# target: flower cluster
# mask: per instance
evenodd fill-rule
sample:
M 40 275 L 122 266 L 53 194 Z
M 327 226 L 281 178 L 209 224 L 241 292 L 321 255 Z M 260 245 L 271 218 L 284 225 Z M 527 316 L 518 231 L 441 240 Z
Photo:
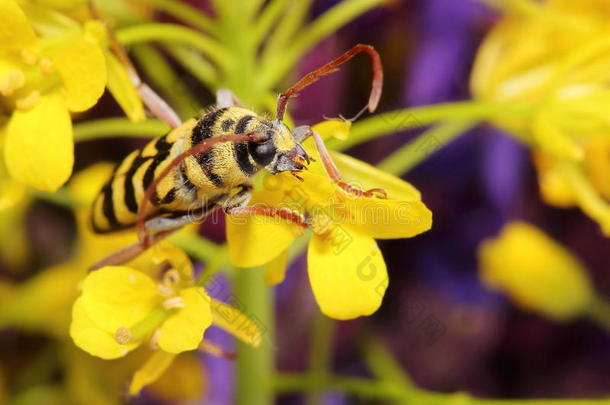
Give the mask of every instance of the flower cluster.
M 8 191 L 24 185 L 43 191 L 55 191 L 66 182 L 72 172 L 74 157 L 73 132 L 71 114 L 85 111 L 94 106 L 102 95 L 107 85 L 119 101 L 128 98 L 138 100 L 130 105 L 122 104 L 131 119 L 136 120 L 144 118 L 142 105 L 129 81 L 125 70 L 107 48 L 106 30 L 103 24 L 89 15 L 84 1 L 61 3 L 59 8 L 72 10 L 69 15 L 56 10 L 50 5 L 39 5 L 11 0 L 1 0 L 0 5 L 0 100 L 5 109 L 0 116 L 0 139 L 3 159 L 11 178 L 3 178 L 1 187 Z
M 308 219 L 312 233 L 307 254 L 309 276 L 314 295 L 323 313 L 335 319 L 349 319 L 372 314 L 381 304 L 388 282 L 386 266 L 375 239 L 409 238 L 426 231 L 431 227 L 432 215 L 421 200 L 419 192 L 408 183 L 361 161 L 339 153 L 331 154 L 346 181 L 362 189 L 381 188 L 386 191 L 388 198 L 352 196 L 330 180 L 321 164 L 321 159 L 314 147 L 313 140 L 309 138 L 303 146 L 314 160 L 302 175 L 302 183 L 287 173 L 267 177 L 259 190 L 255 192 L 251 203 L 286 208 Z M 231 260 L 239 267 L 253 267 L 275 260 L 267 279 L 278 282 L 284 278 L 286 251 L 302 230 L 287 221 L 248 217 L 238 215 L 227 220 L 227 236 Z M 350 122 L 327 121 L 312 127 L 324 138 L 338 136 L 345 139 L 349 133 Z
M 610 101 L 610 72 L 608 7 L 606 1 L 598 0 L 575 2 L 564 0 L 550 0 L 543 2 L 511 2 L 505 14 L 486 37 L 478 52 L 471 80 L 471 86 L 475 97 L 481 100 L 506 103 L 522 106 L 525 112 L 521 118 L 498 119 L 494 122 L 532 147 L 539 176 L 541 195 L 547 203 L 560 207 L 578 206 L 588 215 L 600 224 L 604 233 L 610 235 L 610 189 L 606 180 L 610 174 L 609 141 L 610 125 L 608 121 L 606 107 Z

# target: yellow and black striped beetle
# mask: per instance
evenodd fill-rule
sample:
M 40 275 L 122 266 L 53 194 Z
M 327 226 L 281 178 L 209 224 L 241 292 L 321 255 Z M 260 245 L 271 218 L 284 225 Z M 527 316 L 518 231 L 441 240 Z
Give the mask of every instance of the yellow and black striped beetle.
M 115 43 L 114 50 L 127 66 L 133 81 L 145 104 L 155 115 L 173 127 L 169 133 L 151 141 L 146 146 L 131 153 L 118 165 L 94 202 L 92 209 L 91 224 L 96 233 L 107 233 L 138 226 L 140 241 L 98 262 L 92 269 L 107 265 L 124 263 L 141 253 L 146 248 L 192 220 L 191 213 L 196 209 L 203 215 L 220 206 L 228 214 L 243 213 L 268 216 L 279 216 L 306 227 L 307 220 L 287 209 L 271 207 L 248 206 L 252 187 L 252 177 L 262 169 L 271 173 L 290 172 L 298 178 L 298 173 L 306 168 L 310 159 L 300 143 L 309 136 L 313 137 L 323 165 L 330 178 L 347 192 L 359 195 L 384 194 L 382 189 L 364 191 L 341 181 L 341 176 L 319 136 L 306 125 L 291 130 L 282 122 L 289 99 L 298 95 L 301 90 L 325 75 L 331 73 L 358 53 L 367 52 L 373 63 L 372 91 L 366 108 L 371 112 L 376 109 L 381 93 L 383 73 L 379 55 L 372 46 L 359 44 L 320 68 L 306 75 L 285 92 L 279 95 L 275 119 L 264 118 L 245 108 L 229 90 L 218 90 L 217 105 L 198 118 L 181 123 L 171 108 L 141 81 L 123 50 Z

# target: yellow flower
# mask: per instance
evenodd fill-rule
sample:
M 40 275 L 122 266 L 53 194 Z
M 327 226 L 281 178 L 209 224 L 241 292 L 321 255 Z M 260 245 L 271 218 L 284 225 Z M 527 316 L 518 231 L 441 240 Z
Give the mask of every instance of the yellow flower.
M 164 263 L 159 256 L 153 260 L 158 259 L 160 267 L 170 265 L 169 269 L 160 274 L 160 279 L 126 266 L 109 266 L 90 273 L 82 283 L 82 295 L 75 301 L 70 332 L 77 346 L 93 355 L 106 359 L 122 357 L 151 337 L 150 334 L 154 332 L 154 343 L 163 351 L 175 354 L 197 348 L 203 337 L 203 333 L 212 321 L 210 299 L 203 288 L 195 286 L 192 279 L 192 271 L 189 260 L 180 251 L 164 247 L 162 251 L 168 263 Z
M 523 222 L 512 222 L 504 227 L 499 236 L 495 239 L 484 241 L 479 250 L 480 275 L 484 283 L 491 288 L 505 292 L 521 307 L 537 312 L 558 321 L 565 321 L 580 315 L 589 307 L 594 297 L 592 286 L 584 266 L 572 253 L 535 227 Z
M 14 110 L 7 124 L 4 145 L 4 156 L 8 170 L 12 177 L 39 190 L 54 191 L 64 183 L 71 174 L 73 162 L 72 126 L 70 112 L 80 112 L 91 108 L 102 95 L 106 82 L 106 67 L 104 57 L 98 44 L 87 37 L 79 27 L 48 37 L 38 37 L 21 7 L 13 0 L 0 0 L 0 94 L 4 103 Z
M 547 203 L 562 207 L 578 205 L 584 212 L 599 223 L 606 234 L 610 236 L 610 207 L 607 203 L 608 193 L 607 186 L 598 180 L 606 175 L 610 159 L 603 151 L 610 132 L 610 122 L 607 117 L 607 107 L 610 103 L 610 14 L 607 2 L 602 0 L 572 2 L 565 0 L 549 0 L 544 2 L 524 1 L 512 2 L 505 15 L 486 37 L 478 52 L 471 78 L 471 87 L 475 98 L 485 101 L 511 103 L 525 107 L 528 113 L 519 118 L 499 119 L 494 122 L 530 145 L 535 150 L 542 196 Z
M 7 123 L 2 125 L 6 128 L 3 155 L 10 175 L 19 182 L 42 191 L 55 191 L 70 177 L 74 161 L 71 113 L 83 112 L 94 106 L 102 95 L 106 85 L 132 122 L 145 119 L 143 106 L 125 68 L 110 51 L 107 46 L 106 30 L 102 23 L 92 18 L 82 1 L 48 0 L 35 5 L 25 2 L 18 4 L 13 0 L 0 0 L 0 93 L 0 100 L 12 113 Z M 52 7 L 63 9 L 79 9 L 72 14 L 61 14 Z
M 145 386 L 158 380 L 174 362 L 177 353 L 197 349 L 201 343 L 205 329 L 212 323 L 225 330 L 244 342 L 253 346 L 260 344 L 262 331 L 253 320 L 229 305 L 209 297 L 203 288 L 195 284 L 192 265 L 186 254 L 168 243 L 160 243 L 125 266 L 104 267 L 87 275 L 81 285 L 81 295 L 76 299 L 74 292 L 70 302 L 74 302 L 70 334 L 77 346 L 95 356 L 107 359 L 120 357 L 149 341 L 156 348 L 144 363 L 134 374 L 129 389 L 130 395 L 135 395 Z M 97 235 L 91 231 L 88 222 L 88 208 L 113 168 L 108 164 L 97 164 L 78 174 L 70 183 L 69 189 L 76 200 L 82 202 L 76 212 L 79 238 L 78 246 L 73 265 L 80 266 L 79 279 L 90 264 L 136 240 L 134 233 L 119 233 L 115 235 Z M 174 390 L 173 395 L 185 394 Z M 76 293 L 76 280 L 72 285 Z M 163 393 L 172 396 L 172 391 Z
M 431 225 L 431 213 L 421 201 L 420 193 L 409 184 L 356 159 L 337 153 L 331 154 L 345 180 L 363 189 L 382 188 L 388 193 L 388 198 L 356 197 L 347 194 L 326 176 L 319 157 L 309 139 L 304 145 L 308 152 L 315 160 L 302 175 L 304 181 L 300 182 L 289 174 L 264 177 L 262 189 L 255 191 L 250 205 L 264 204 L 269 206 L 287 208 L 308 218 L 313 232 L 308 249 L 308 273 L 315 298 L 324 314 L 337 319 L 349 319 L 372 314 L 380 305 L 388 284 L 388 279 L 385 262 L 375 240 L 412 237 L 429 229 Z M 282 281 L 285 268 L 286 250 L 302 231 L 294 225 L 276 218 L 269 218 L 235 215 L 227 219 L 227 236 L 230 256 L 233 263 L 241 267 L 250 267 L 272 262 L 273 273 L 268 274 L 268 281 Z M 313 128 L 325 137 L 336 134 L 337 126 L 324 123 Z
M 161 377 L 150 386 L 150 392 L 157 398 L 168 403 L 181 403 L 194 401 L 205 396 L 207 391 L 207 377 L 200 358 L 194 355 L 182 355 L 176 357 L 173 362 Z
M 203 336 L 206 329 L 213 323 L 250 345 L 258 346 L 262 332 L 255 322 L 230 305 L 210 298 L 204 289 L 196 284 L 193 278 L 193 269 L 189 259 L 182 251 L 167 244 L 158 244 L 142 257 L 132 262 L 129 266 L 107 266 L 90 273 L 82 283 L 82 293 L 73 306 L 70 335 L 78 347 L 97 357 L 108 359 L 120 358 L 142 345 L 149 344 L 154 350 L 143 365 L 135 372 L 129 388 L 129 393 L 134 396 L 144 387 L 158 380 L 172 364 L 179 353 L 203 348 Z

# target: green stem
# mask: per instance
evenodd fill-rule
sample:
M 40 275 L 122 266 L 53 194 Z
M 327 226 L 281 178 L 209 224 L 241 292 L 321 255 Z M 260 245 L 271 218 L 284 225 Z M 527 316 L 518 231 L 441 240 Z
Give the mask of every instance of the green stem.
M 312 0 L 302 0 L 300 1 L 293 1 L 289 3 L 281 18 L 273 29 L 273 33 L 268 39 L 265 45 L 261 59 L 261 71 L 271 69 L 274 61 L 284 53 L 286 47 L 294 38 L 296 33 L 301 27 L 310 9 Z
M 597 295 L 593 300 L 586 314 L 590 319 L 598 325 L 603 328 L 610 333 L 610 303 Z
M 264 273 L 263 268 L 254 268 L 250 269 L 238 269 L 235 273 L 235 295 L 239 299 L 244 311 L 249 315 L 256 318 L 257 322 L 264 328 L 266 337 L 258 348 L 254 348 L 242 342 L 237 343 L 237 362 L 236 405 L 242 405 L 257 404 L 264 405 L 273 403 L 273 397 L 270 384 L 274 367 L 272 343 L 274 332 L 274 325 L 273 304 L 271 292 L 271 288 L 264 284 Z
M 272 27 L 276 24 L 283 11 L 284 11 L 289 0 L 272 0 L 265 8 L 258 19 L 253 34 L 255 44 L 259 45 L 267 36 Z
M 280 393 L 288 393 L 307 392 L 323 390 L 331 390 L 338 391 L 364 398 L 408 401 L 410 399 L 403 390 L 393 384 L 389 384 L 361 378 L 351 378 L 334 376 L 330 376 L 323 380 L 318 378 L 314 379 L 308 377 L 301 374 L 277 374 L 274 378 L 274 386 L 276 391 Z
M 161 121 L 152 119 L 138 123 L 134 123 L 125 118 L 110 118 L 104 119 L 88 121 L 76 124 L 74 127 L 74 140 L 75 142 L 106 138 L 119 137 L 138 137 L 151 138 L 163 135 L 169 131 L 169 127 Z
M 277 391 L 284 393 L 299 392 L 324 389 L 339 391 L 362 398 L 387 400 L 411 405 L 542 405 L 610 405 L 610 399 L 538 399 L 512 400 L 475 398 L 466 393 L 460 392 L 446 394 L 417 389 L 407 389 L 391 382 L 371 380 L 360 378 L 342 377 L 334 376 L 324 380 L 307 378 L 299 374 L 279 374 L 274 377 L 274 385 Z
M 204 14 L 198 9 L 191 6 L 180 1 L 172 0 L 150 0 L 151 4 L 158 9 L 163 11 L 172 16 L 200 29 L 209 33 L 214 32 L 215 27 L 214 22 L 211 18 Z
M 377 168 L 396 175 L 400 175 L 408 171 L 414 167 L 453 140 L 459 135 L 467 131 L 475 125 L 473 122 L 443 122 L 431 129 L 426 131 L 413 140 L 404 145 L 382 161 Z
M 396 384 L 405 389 L 413 388 L 414 385 L 399 363 L 395 359 L 392 354 L 381 344 L 376 340 L 367 335 L 365 342 L 364 351 L 364 357 L 367 365 L 373 374 L 379 380 L 390 382 Z
M 317 313 L 312 332 L 309 361 L 309 371 L 308 369 L 309 378 L 316 379 L 324 379 L 328 378 L 332 363 L 332 352 L 335 321 L 321 313 Z M 306 402 L 307 405 L 321 405 L 323 402 L 323 392 L 316 390 L 312 390 L 307 393 Z
M 570 186 L 581 209 L 590 217 L 600 224 L 602 231 L 606 236 L 610 236 L 610 205 L 600 195 L 594 188 L 588 179 L 582 168 L 579 164 L 571 162 L 558 162 L 559 168 Z
M 146 23 L 123 28 L 116 31 L 116 35 L 121 44 L 128 45 L 141 42 L 152 41 L 157 41 L 171 43 L 177 43 L 191 46 L 199 51 L 224 70 L 228 70 L 232 63 L 232 59 L 223 46 L 216 41 L 192 29 L 180 25 L 165 23 Z
M 163 48 L 179 63 L 184 67 L 196 78 L 204 84 L 210 89 L 216 89 L 218 85 L 218 74 L 214 66 L 199 53 L 185 46 L 167 46 Z
M 163 97 L 177 112 L 182 119 L 189 118 L 197 113 L 196 103 L 187 87 L 182 80 L 170 65 L 167 60 L 158 49 L 146 43 L 142 43 L 132 47 L 132 55 L 138 63 L 147 78 L 148 83 L 154 88 L 160 91 Z
M 264 59 L 264 64 L 269 67 L 266 68 L 260 79 L 260 86 L 265 89 L 274 87 L 281 78 L 291 69 L 295 66 L 298 61 L 308 50 L 344 25 L 353 20 L 360 15 L 373 8 L 388 1 L 389 0 L 345 0 L 326 12 L 296 35 L 293 44 L 286 49 L 282 47 L 280 52 L 273 52 L 268 58 Z
M 246 9 L 250 8 L 250 4 L 244 4 L 243 0 L 238 1 L 234 0 L 226 3 L 233 3 L 223 13 L 219 22 L 219 38 L 222 42 L 224 48 L 230 50 L 233 60 L 236 61 L 226 72 L 226 74 L 223 78 L 222 86 L 232 90 L 247 105 L 258 105 L 260 94 L 254 89 L 258 79 L 255 72 L 256 46 L 251 26 L 252 22 Z
M 340 142 L 333 140 L 329 143 L 329 147 L 338 150 L 343 150 L 384 135 L 391 134 L 404 130 L 426 126 L 442 120 L 461 121 L 478 121 L 503 116 L 521 117 L 529 113 L 530 109 L 526 106 L 519 106 L 504 104 L 493 104 L 475 101 L 461 101 L 403 109 L 376 115 L 357 122 L 353 125 L 348 139 Z

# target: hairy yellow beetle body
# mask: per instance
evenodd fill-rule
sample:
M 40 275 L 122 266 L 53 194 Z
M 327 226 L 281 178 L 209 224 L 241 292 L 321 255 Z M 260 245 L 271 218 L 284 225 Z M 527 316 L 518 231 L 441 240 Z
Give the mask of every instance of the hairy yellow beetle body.
M 146 216 L 151 217 L 162 216 L 177 217 L 195 209 L 211 209 L 224 203 L 236 188 L 250 190 L 252 176 L 265 167 L 273 173 L 295 169 L 296 163 L 284 158 L 288 153 L 294 154 L 298 145 L 290 131 L 283 123 L 266 119 L 245 108 L 236 107 L 214 108 L 197 119 L 190 119 L 167 134 L 151 141 L 144 147 L 134 151 L 118 164 L 111 178 L 103 188 L 93 205 L 91 223 L 95 233 L 107 233 L 132 227 L 136 223 L 140 205 L 147 189 L 162 171 L 179 155 L 209 138 L 229 134 L 266 133 L 270 140 L 261 144 L 225 142 L 214 145 L 206 152 L 185 158 L 183 164 L 176 166 L 157 186 Z

